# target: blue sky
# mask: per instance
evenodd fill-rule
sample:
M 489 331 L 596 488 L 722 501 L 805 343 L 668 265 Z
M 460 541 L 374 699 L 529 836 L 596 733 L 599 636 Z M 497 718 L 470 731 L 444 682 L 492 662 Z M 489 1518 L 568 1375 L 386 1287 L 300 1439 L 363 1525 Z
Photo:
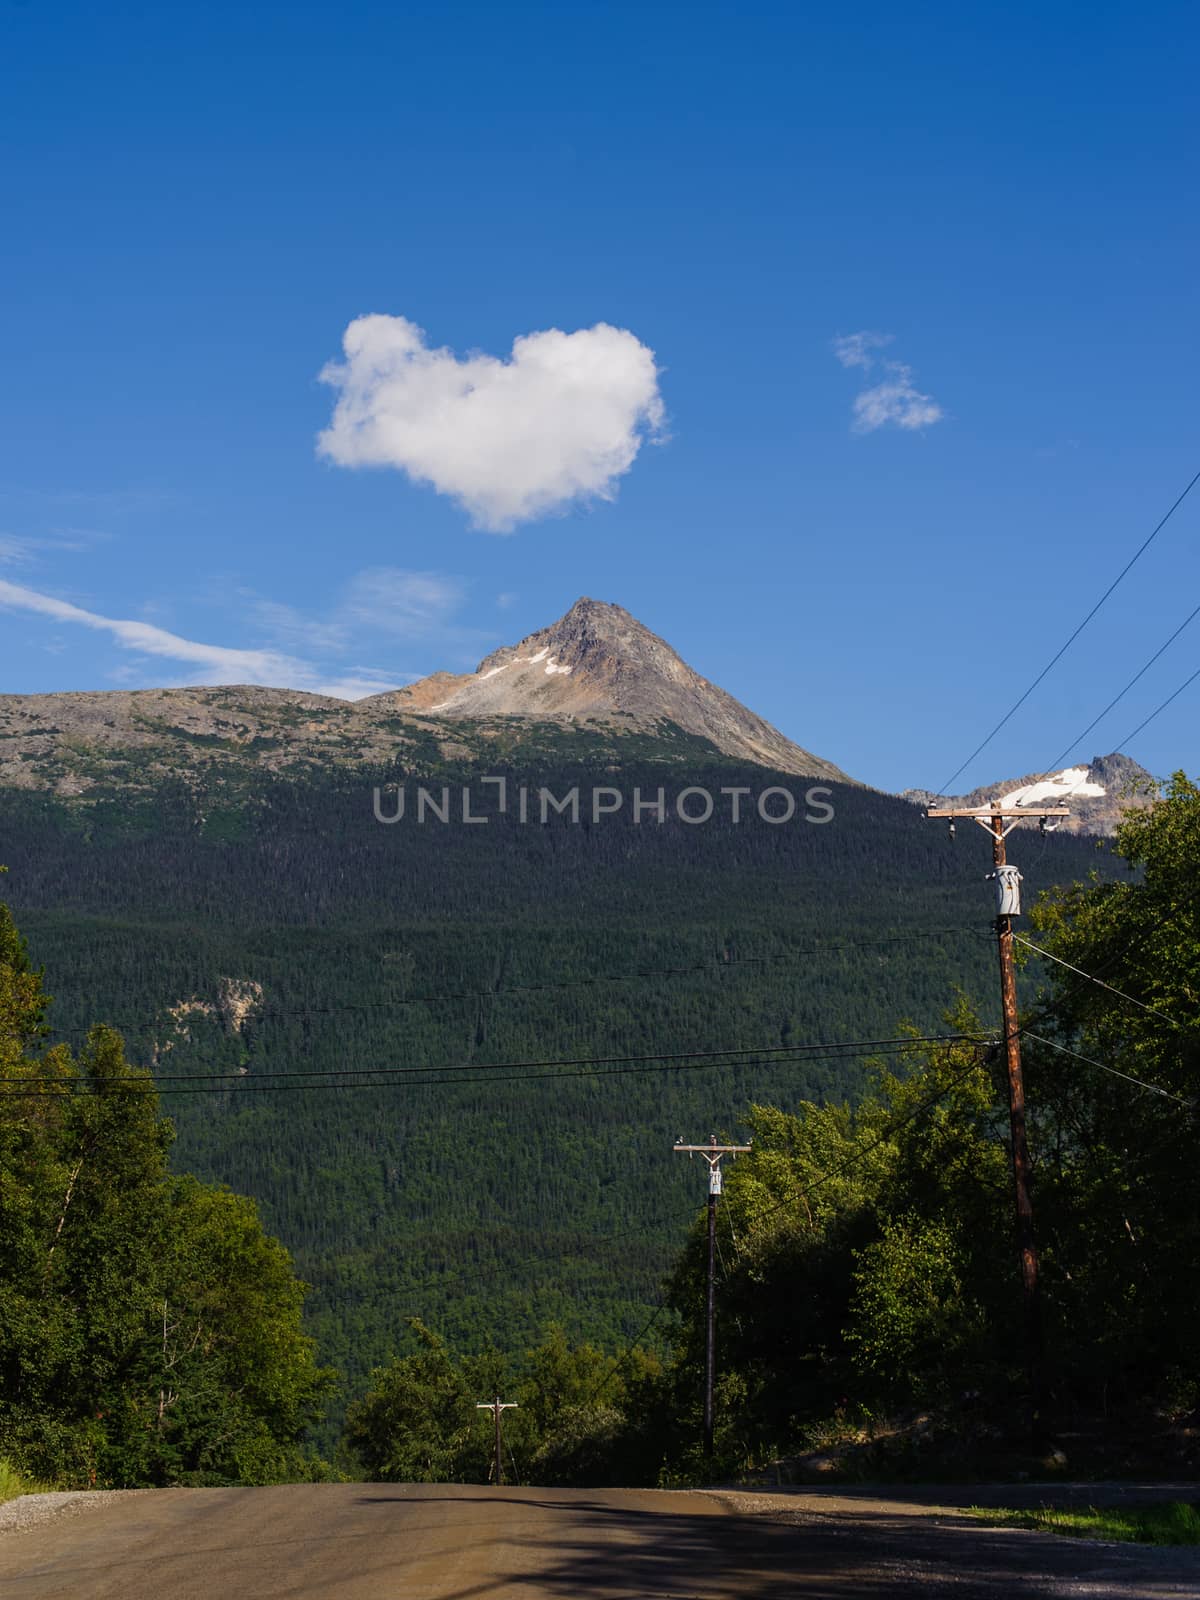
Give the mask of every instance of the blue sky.
M 558 616 L 582 593 L 624 604 L 707 674 L 807 746 L 880 787 L 939 786 L 1076 624 L 1200 465 L 1197 428 L 1196 16 L 1186 7 L 777 6 L 24 5 L 1 2 L 3 380 L 0 384 L 0 690 L 27 692 L 259 677 L 349 692 L 475 661 Z M 1049 764 L 1200 600 L 1200 486 L 1077 644 L 963 778 L 960 787 Z M 1199 618 L 1077 752 L 1107 752 L 1200 663 Z M 1198 682 L 1128 749 L 1156 772 L 1197 767 Z M 372 313 L 359 356 L 334 383 L 320 381 L 351 323 Z

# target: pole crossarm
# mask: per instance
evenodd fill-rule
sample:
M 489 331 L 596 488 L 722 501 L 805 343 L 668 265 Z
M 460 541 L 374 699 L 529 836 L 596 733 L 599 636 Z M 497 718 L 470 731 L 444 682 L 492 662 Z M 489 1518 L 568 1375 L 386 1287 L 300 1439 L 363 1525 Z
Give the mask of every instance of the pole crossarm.
M 1021 820 L 1040 818 L 1044 831 L 1046 819 L 1067 817 L 1071 814 L 1067 806 L 1045 807 L 1004 807 L 995 805 L 978 807 L 931 807 L 925 812 L 928 818 L 950 818 L 952 835 L 955 819 L 966 819 L 975 821 L 993 837 L 1003 840 Z M 1008 819 L 1008 826 L 1004 825 L 1004 819 Z
M 693 1145 L 680 1142 L 673 1145 L 673 1150 L 678 1153 L 698 1154 L 709 1160 L 710 1164 L 726 1155 L 736 1156 L 741 1153 L 747 1153 L 752 1149 L 752 1145 L 719 1145 L 714 1142 Z
M 984 805 L 966 808 L 942 807 L 930 807 L 925 814 L 930 817 L 965 818 L 979 817 L 984 819 L 993 816 L 1025 818 L 1051 816 L 1067 816 L 1071 814 L 1068 806 L 1046 807 L 993 807 Z
M 719 1195 L 722 1191 L 721 1161 L 726 1156 L 736 1159 L 737 1154 L 748 1153 L 752 1149 L 752 1145 L 719 1144 L 714 1133 L 707 1144 L 688 1144 L 681 1140 L 675 1143 L 673 1150 L 677 1153 L 688 1153 L 690 1158 L 696 1154 L 706 1160 L 710 1170 L 710 1196 Z

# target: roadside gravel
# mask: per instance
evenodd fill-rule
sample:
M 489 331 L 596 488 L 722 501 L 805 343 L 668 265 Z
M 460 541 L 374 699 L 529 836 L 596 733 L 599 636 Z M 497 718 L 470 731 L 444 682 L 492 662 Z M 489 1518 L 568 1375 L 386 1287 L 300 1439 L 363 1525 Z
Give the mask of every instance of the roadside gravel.
M 46 1492 L 24 1495 L 0 1505 L 0 1535 L 36 1529 L 55 1519 L 74 1516 L 84 1511 L 133 1495 L 151 1493 L 155 1491 L 134 1490 L 130 1491 L 74 1491 Z

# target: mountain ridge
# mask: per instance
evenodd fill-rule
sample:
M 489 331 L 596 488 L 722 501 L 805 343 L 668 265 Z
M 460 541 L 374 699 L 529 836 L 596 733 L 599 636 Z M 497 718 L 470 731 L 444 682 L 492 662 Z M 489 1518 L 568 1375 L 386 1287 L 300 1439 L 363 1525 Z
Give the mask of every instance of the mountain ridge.
M 438 769 L 564 763 L 611 767 L 635 761 L 708 766 L 731 761 L 791 775 L 859 786 L 835 764 L 801 747 L 683 660 L 670 645 L 617 604 L 582 597 L 558 620 L 484 656 L 473 673 L 435 672 L 410 685 L 349 702 L 305 690 L 249 685 L 0 695 L 0 788 L 48 792 L 70 800 L 143 793 L 175 779 L 191 790 L 342 772 L 427 774 Z M 1116 752 L 1056 773 L 1039 772 L 976 789 L 953 803 L 983 809 L 996 798 L 1070 797 L 1071 813 L 1060 825 L 1066 832 L 1110 836 L 1126 806 L 1150 804 L 1155 787 L 1145 768 Z M 924 807 L 940 797 L 910 788 L 900 797 Z
M 349 702 L 307 691 L 246 685 L 0 696 L 0 787 L 45 790 L 76 799 L 111 787 L 144 789 L 169 776 L 196 783 L 224 774 L 271 776 L 337 768 L 373 770 L 538 757 L 551 745 L 556 756 L 613 763 L 624 758 L 745 762 L 788 774 L 854 783 L 839 767 L 799 746 L 684 662 L 670 646 L 619 606 L 584 598 L 556 622 L 488 655 L 474 674 L 435 673 L 413 685 Z
M 921 807 L 937 804 L 984 811 L 997 802 L 1004 806 L 1069 804 L 1071 814 L 1055 824 L 1065 832 L 1111 837 L 1125 809 L 1146 807 L 1153 803 L 1156 786 L 1152 777 L 1142 766 L 1117 751 L 1104 756 L 1095 755 L 1089 763 L 1051 772 L 1039 772 L 979 787 L 964 796 L 940 797 L 927 790 L 909 789 L 900 796 Z M 1017 823 L 1019 827 L 1035 826 L 1035 818 L 1028 823 Z

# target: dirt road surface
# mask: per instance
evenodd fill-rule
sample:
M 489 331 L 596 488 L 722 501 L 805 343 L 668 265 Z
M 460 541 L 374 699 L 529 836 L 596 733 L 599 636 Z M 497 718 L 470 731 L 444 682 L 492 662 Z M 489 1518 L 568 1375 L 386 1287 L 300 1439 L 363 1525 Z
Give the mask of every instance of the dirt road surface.
M 0 1526 L 0 1594 L 7 1600 L 541 1600 L 785 1600 L 792 1596 L 852 1600 L 945 1594 L 959 1600 L 1085 1596 L 1090 1600 L 1160 1600 L 1200 1596 L 1200 1552 L 1097 1544 L 983 1525 L 959 1511 L 858 1493 L 492 1489 L 468 1486 L 353 1484 L 123 1492 L 58 1502 L 40 1526 Z

